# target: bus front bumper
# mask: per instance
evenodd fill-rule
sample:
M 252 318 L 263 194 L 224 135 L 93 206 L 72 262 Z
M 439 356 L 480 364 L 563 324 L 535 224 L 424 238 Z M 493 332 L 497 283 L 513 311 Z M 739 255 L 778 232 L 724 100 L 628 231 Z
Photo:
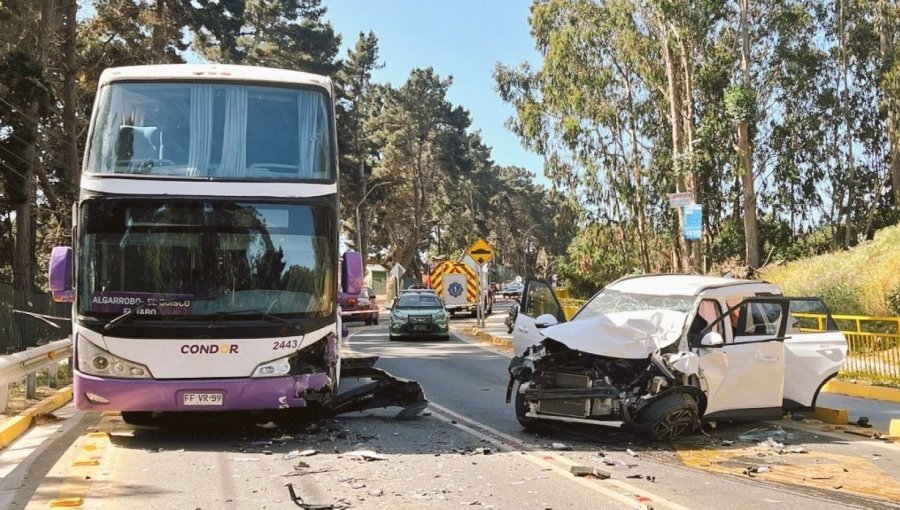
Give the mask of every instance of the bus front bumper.
M 283 409 L 305 407 L 312 401 L 325 402 L 334 392 L 334 383 L 326 372 L 281 377 L 187 380 L 125 379 L 102 378 L 83 374 L 76 371 L 74 375 L 73 392 L 76 407 L 81 410 L 102 411 L 226 411 Z

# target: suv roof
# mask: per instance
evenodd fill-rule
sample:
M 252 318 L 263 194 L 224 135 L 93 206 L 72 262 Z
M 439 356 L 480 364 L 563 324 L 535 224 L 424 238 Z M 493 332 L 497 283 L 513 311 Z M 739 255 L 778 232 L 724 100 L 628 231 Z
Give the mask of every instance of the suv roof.
M 765 281 L 681 274 L 657 274 L 626 277 L 619 279 L 607 287 L 618 291 L 652 295 L 684 295 L 695 296 L 709 289 L 743 285 L 756 285 L 771 286 L 773 290 L 780 293 L 780 289 L 775 285 Z

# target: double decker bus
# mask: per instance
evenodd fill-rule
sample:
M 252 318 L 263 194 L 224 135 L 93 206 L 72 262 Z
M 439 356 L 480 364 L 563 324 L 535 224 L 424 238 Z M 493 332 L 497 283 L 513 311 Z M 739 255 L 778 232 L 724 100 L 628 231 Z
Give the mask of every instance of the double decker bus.
M 340 316 L 337 308 L 339 213 L 333 86 L 329 78 L 300 72 L 233 65 L 159 65 L 108 69 L 101 75 L 83 165 L 79 197 L 74 210 L 73 248 L 57 247 L 51 256 L 50 287 L 57 299 L 73 301 L 74 401 L 81 410 L 120 411 L 126 422 L 145 422 L 152 412 L 287 409 L 328 402 L 334 396 L 340 371 Z

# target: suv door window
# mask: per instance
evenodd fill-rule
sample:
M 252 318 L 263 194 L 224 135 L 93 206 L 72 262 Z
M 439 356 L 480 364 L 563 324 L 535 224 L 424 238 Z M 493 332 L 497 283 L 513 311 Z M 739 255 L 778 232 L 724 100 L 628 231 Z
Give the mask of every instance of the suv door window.
M 696 315 L 689 329 L 689 339 L 693 345 L 698 345 L 700 341 L 700 337 L 709 325 L 715 323 L 709 331 L 718 333 L 725 339 L 725 330 L 722 321 L 715 322 L 722 314 L 721 307 L 717 300 L 709 299 L 703 299 L 700 304 Z
M 535 318 L 545 314 L 549 314 L 555 316 L 561 323 L 564 319 L 562 308 L 558 302 L 551 288 L 545 282 L 530 281 L 528 287 L 524 305 L 524 313 L 529 316 Z
M 775 302 L 767 302 L 749 301 L 743 303 L 738 309 L 737 323 L 732 323 L 735 342 L 740 342 L 743 338 L 750 337 L 768 336 L 777 337 L 782 323 L 783 304 Z

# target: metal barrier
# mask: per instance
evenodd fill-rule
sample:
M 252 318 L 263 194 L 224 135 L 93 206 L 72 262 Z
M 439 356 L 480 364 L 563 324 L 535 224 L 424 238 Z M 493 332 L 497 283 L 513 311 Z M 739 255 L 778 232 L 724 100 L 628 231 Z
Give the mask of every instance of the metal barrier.
M 574 315 L 586 302 L 585 300 L 571 299 L 560 299 L 559 301 L 561 306 L 563 307 L 563 312 L 567 319 L 571 319 Z
M 833 315 L 833 319 L 848 341 L 848 354 L 841 371 L 841 375 L 869 378 L 886 381 L 900 382 L 900 317 L 875 317 L 848 315 Z M 801 322 L 801 331 L 826 331 L 826 316 L 819 314 L 792 313 Z
M 52 369 L 60 361 L 72 355 L 72 342 L 68 338 L 40 346 L 27 349 L 23 351 L 0 357 L 0 412 L 5 412 L 8 401 L 8 384 L 26 378 L 28 378 L 29 398 L 34 398 L 33 393 L 35 373 L 47 367 L 51 367 L 51 379 L 55 378 L 56 371 Z

